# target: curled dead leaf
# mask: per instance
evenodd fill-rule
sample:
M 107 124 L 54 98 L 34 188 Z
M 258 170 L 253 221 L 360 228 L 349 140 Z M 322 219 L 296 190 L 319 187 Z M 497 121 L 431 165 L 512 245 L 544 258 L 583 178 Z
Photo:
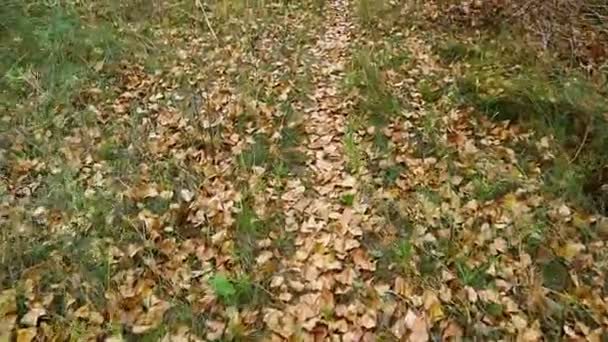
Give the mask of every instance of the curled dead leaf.
M 425 342 L 429 340 L 428 327 L 425 315 L 418 315 L 414 311 L 408 310 L 404 319 L 406 327 L 411 331 L 409 337 L 409 341 L 416 342 Z
M 206 336 L 208 340 L 218 340 L 222 338 L 226 325 L 224 322 L 220 321 L 213 320 L 209 320 L 206 322 L 207 332 Z

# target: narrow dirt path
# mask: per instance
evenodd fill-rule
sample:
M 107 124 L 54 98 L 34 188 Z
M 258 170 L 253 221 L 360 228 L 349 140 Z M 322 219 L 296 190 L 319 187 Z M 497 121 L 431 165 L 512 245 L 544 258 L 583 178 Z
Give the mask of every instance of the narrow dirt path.
M 296 179 L 290 182 L 288 191 L 282 196 L 287 222 L 287 229 L 295 232 L 297 253 L 281 262 L 282 271 L 273 278 L 271 287 L 282 292 L 280 297 L 288 306 L 283 310 L 266 310 L 264 320 L 268 327 L 283 338 L 292 338 L 294 331 L 300 331 L 305 339 L 329 335 L 344 334 L 344 341 L 359 340 L 363 335 L 363 328 L 372 328 L 376 321 L 375 313 L 367 310 L 357 297 L 349 295 L 360 272 L 373 271 L 375 266 L 368 258 L 359 241 L 362 231 L 357 221 L 357 210 L 365 210 L 356 205 L 351 208 L 341 204 L 341 196 L 356 191 L 356 179 L 347 173 L 343 140 L 350 103 L 340 96 L 339 88 L 345 73 L 345 64 L 349 59 L 349 46 L 353 28 L 348 0 L 334 0 L 327 4 L 326 25 L 322 35 L 310 52 L 317 62 L 311 66 L 314 88 L 312 102 L 307 108 L 300 108 L 304 114 L 304 127 L 308 137 L 306 149 L 309 156 L 308 167 L 312 189 L 304 187 L 304 180 Z

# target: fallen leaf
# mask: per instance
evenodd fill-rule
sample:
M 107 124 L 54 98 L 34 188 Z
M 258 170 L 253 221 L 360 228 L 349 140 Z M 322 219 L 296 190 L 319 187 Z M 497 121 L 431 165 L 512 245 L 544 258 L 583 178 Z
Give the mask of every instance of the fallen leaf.
M 360 249 L 357 249 L 352 252 L 352 256 L 354 264 L 361 270 L 368 271 L 375 271 L 376 267 L 374 262 L 370 260 L 369 256 L 367 254 L 364 250 L 359 248 Z
M 376 312 L 371 310 L 368 310 L 364 315 L 360 317 L 359 324 L 361 326 L 367 329 L 372 329 L 376 327 L 377 321 Z
M 416 317 L 410 327 L 411 333 L 409 337 L 409 341 L 416 342 L 425 342 L 429 340 L 428 328 L 424 314 Z
M 29 328 L 19 329 L 16 334 L 16 342 L 28 342 L 33 341 L 37 334 L 37 329 L 32 327 L 33 328 Z
M 580 253 L 586 249 L 585 245 L 581 243 L 569 241 L 563 246 L 556 251 L 557 255 L 562 257 L 569 261 L 573 259 Z
M 194 197 L 194 193 L 191 191 L 187 189 L 182 189 L 180 192 L 181 198 L 186 202 L 190 202 L 192 201 Z
M 463 334 L 463 329 L 456 323 L 452 321 L 448 322 L 448 326 L 444 329 L 443 334 L 443 339 L 448 341 L 451 337 L 452 338 L 456 340 L 460 340 L 462 338 Z
M 262 265 L 264 264 L 273 258 L 273 253 L 270 251 L 262 251 L 256 258 L 256 262 L 258 265 Z
M 37 326 L 39 318 L 40 318 L 45 315 L 46 315 L 46 310 L 43 308 L 37 307 L 35 307 L 31 309 L 21 318 L 20 322 L 21 324 L 29 327 L 33 327 Z
M 207 328 L 207 332 L 206 337 L 209 340 L 218 340 L 222 338 L 226 325 L 225 323 L 221 321 L 211 320 L 207 320 L 205 324 Z

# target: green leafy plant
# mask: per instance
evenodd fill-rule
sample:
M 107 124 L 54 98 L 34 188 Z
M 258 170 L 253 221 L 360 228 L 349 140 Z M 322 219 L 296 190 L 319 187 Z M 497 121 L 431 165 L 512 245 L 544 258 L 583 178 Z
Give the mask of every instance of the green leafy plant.
M 215 293 L 219 298 L 223 301 L 227 303 L 233 302 L 237 293 L 236 287 L 232 281 L 225 275 L 220 273 L 212 277 L 209 282 Z

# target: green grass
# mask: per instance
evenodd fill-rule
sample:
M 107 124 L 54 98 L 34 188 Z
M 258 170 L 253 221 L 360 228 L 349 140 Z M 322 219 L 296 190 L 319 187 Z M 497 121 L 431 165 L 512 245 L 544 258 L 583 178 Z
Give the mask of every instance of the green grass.
M 474 46 L 470 46 L 466 44 L 456 40 L 449 40 L 443 44 L 436 47 L 436 51 L 439 56 L 442 60 L 446 62 L 451 63 L 459 61 L 464 61 L 468 59 L 474 58 L 478 58 L 483 56 L 482 51 L 480 51 L 478 47 Z
M 438 85 L 436 83 L 434 80 L 424 79 L 417 83 L 417 87 L 421 95 L 423 100 L 428 103 L 433 103 L 438 101 L 442 97 L 444 93 L 444 89 Z
M 406 240 L 407 239 L 402 239 L 395 244 L 392 249 L 392 253 L 396 259 L 399 263 L 403 264 L 410 260 L 413 254 L 413 247 L 410 241 Z
M 518 185 L 517 183 L 507 180 L 487 180 L 482 177 L 475 177 L 472 182 L 473 188 L 473 192 L 472 196 L 479 201 L 484 202 L 497 199 L 517 189 Z
M 361 144 L 356 140 L 354 129 L 350 124 L 344 137 L 344 146 L 347 162 L 347 168 L 351 174 L 358 174 L 362 169 L 365 165 L 365 158 L 361 149 Z
M 488 287 L 492 282 L 492 277 L 488 274 L 486 272 L 490 265 L 488 264 L 476 267 L 471 267 L 467 265 L 464 261 L 458 260 L 455 264 L 456 273 L 462 284 L 466 286 L 470 286 L 476 289 L 483 289 Z
M 60 304 L 46 305 L 49 326 L 66 328 L 61 337 L 82 340 L 93 328 L 85 320 L 61 325 L 70 319 L 70 310 L 87 302 L 103 313 L 108 295 L 120 286 L 122 270 L 150 270 L 144 259 L 162 264 L 169 261 L 155 243 L 205 240 L 215 224 L 207 221 L 203 227 L 193 225 L 191 206 L 198 198 L 201 185 L 217 177 L 214 156 L 228 151 L 222 140 L 230 126 L 206 126 L 200 118 L 206 108 L 193 92 L 203 89 L 215 92 L 206 80 L 218 81 L 222 92 L 233 86 L 234 74 L 249 71 L 239 59 L 218 77 L 207 69 L 228 65 L 218 51 L 192 56 L 183 64 L 175 54 L 164 48 L 190 50 L 194 45 L 182 43 L 182 35 L 202 37 L 202 46 L 219 44 L 212 38 L 199 10 L 189 14 L 193 1 L 161 2 L 100 0 L 92 2 L 0 0 L 0 168 L 1 172 L 0 287 L 5 288 L 25 288 L 24 278 L 34 276 L 34 291 L 41 296 L 70 294 L 76 301 L 69 310 Z M 318 11 L 325 2 L 318 0 L 288 2 L 224 0 L 204 5 L 212 25 L 229 54 L 251 53 L 242 60 L 260 60 L 260 39 L 266 40 L 294 14 L 303 14 L 305 24 L 295 31 L 284 29 L 269 55 L 272 59 L 249 85 L 251 93 L 237 92 L 237 99 L 229 97 L 230 104 L 265 100 L 273 111 L 306 98 L 312 85 L 307 73 L 298 72 L 305 58 L 301 45 L 310 44 L 317 33 L 308 23 L 322 19 Z M 284 225 L 275 208 L 269 217 L 260 218 L 247 195 L 230 214 L 237 222 L 227 229 L 235 235 L 222 253 L 230 253 L 226 274 L 217 273 L 210 283 L 223 306 L 258 307 L 269 298 L 262 287 L 266 274 L 254 268 L 259 241 L 276 231 L 270 248 L 286 257 L 295 250 L 293 233 L 283 232 Z M 279 132 L 279 141 L 263 133 L 253 135 L 251 143 L 233 160 L 227 160 L 226 183 L 236 183 L 256 165 L 270 170 L 257 185 L 265 191 L 271 182 L 282 183 L 305 168 L 304 130 L 296 114 L 287 113 L 283 122 L 273 122 L 245 105 L 240 110 L 245 113 L 235 125 L 240 137 L 257 132 Z M 140 336 L 128 332 L 131 327 L 120 324 L 118 333 L 128 340 L 160 340 L 178 325 L 188 325 L 197 336 L 204 337 L 206 316 L 199 313 L 163 275 L 154 275 L 154 295 L 173 304 L 160 326 Z M 169 107 L 178 110 L 188 125 L 163 132 L 155 114 Z M 131 188 L 153 183 L 170 195 L 131 199 Z M 160 152 L 152 151 L 150 134 L 161 131 L 161 140 L 176 132 L 179 141 Z M 279 75 L 281 85 L 293 88 L 287 100 L 279 99 L 278 87 L 267 84 L 269 74 Z M 124 114 L 114 111 L 120 93 L 131 95 Z M 144 248 L 126 260 L 111 253 L 128 248 Z M 245 340 L 237 327 L 228 327 L 225 340 Z M 31 304 L 23 294 L 20 299 L 19 318 L 25 314 Z M 202 267 L 201 262 L 189 254 L 183 266 Z M 142 217 L 150 214 L 161 225 L 151 229 Z M 179 197 L 182 189 L 189 189 L 196 196 L 189 201 Z M 288 72 L 273 65 L 277 60 L 294 66 Z M 108 322 L 96 332 L 104 337 L 114 322 Z M 160 94 L 166 96 L 153 104 L 148 97 Z M 176 38 L 166 42 L 168 33 Z
M 267 137 L 262 134 L 257 134 L 254 138 L 254 142 L 239 155 L 239 161 L 241 165 L 245 168 L 249 169 L 255 166 L 262 166 L 266 164 L 269 160 L 270 156 L 270 144 Z
M 0 28 L 2 33 L 0 44 L 0 85 L 3 89 L 1 96 L 2 102 L 13 104 L 30 97 L 35 100 L 36 110 L 31 113 L 32 117 L 20 118 L 27 121 L 37 118 L 41 120 L 40 124 L 49 124 L 52 117 L 51 109 L 58 104 L 69 105 L 74 92 L 99 73 L 96 69 L 117 59 L 121 52 L 121 40 L 116 39 L 116 33 L 110 23 L 89 24 L 82 21 L 76 7 L 62 3 L 33 2 L 28 5 L 19 1 L 3 0 L 2 5 L 3 10 L 1 21 L 8 24 Z
M 240 276 L 236 278 L 232 278 L 222 273 L 219 273 L 210 278 L 209 283 L 218 298 L 227 306 L 233 306 L 242 307 L 259 304 L 265 300 L 267 300 L 265 293 L 258 288 L 248 276 Z
M 367 119 L 370 124 L 378 128 L 386 126 L 394 115 L 398 114 L 401 109 L 401 105 L 399 99 L 394 95 L 384 79 L 382 66 L 375 61 L 377 56 L 362 49 L 354 52 L 353 58 L 346 79 L 346 85 L 347 89 L 356 89 L 359 94 L 359 100 L 355 108 L 357 112 Z

